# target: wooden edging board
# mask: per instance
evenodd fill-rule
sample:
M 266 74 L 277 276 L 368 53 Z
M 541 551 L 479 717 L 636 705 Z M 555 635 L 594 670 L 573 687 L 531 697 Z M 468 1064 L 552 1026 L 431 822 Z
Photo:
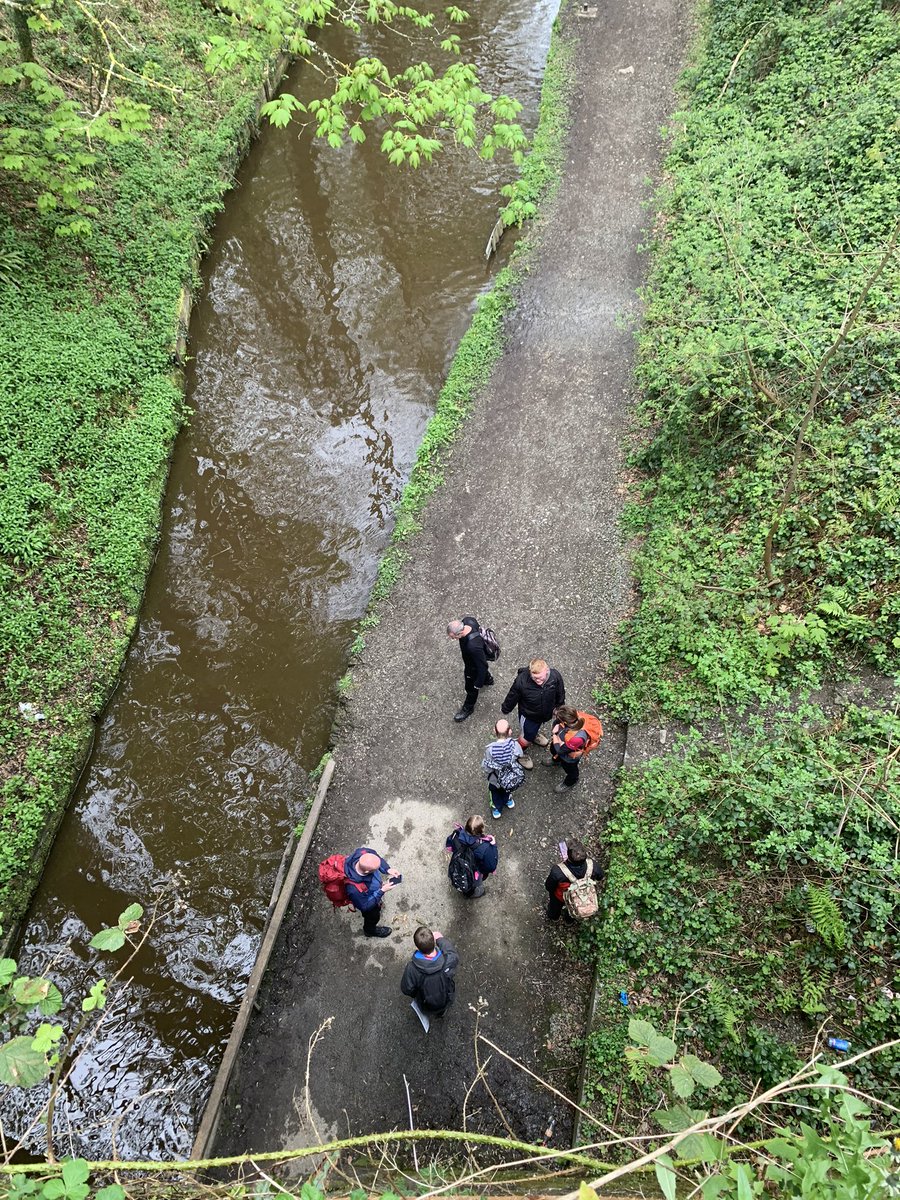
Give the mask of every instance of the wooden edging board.
M 199 1124 L 191 1152 L 191 1159 L 206 1158 L 216 1132 L 226 1091 L 247 1027 L 256 997 L 312 839 L 334 770 L 335 765 L 333 757 L 327 763 L 320 779 L 314 800 L 276 902 L 271 910 L 250 978 L 208 1100 Z

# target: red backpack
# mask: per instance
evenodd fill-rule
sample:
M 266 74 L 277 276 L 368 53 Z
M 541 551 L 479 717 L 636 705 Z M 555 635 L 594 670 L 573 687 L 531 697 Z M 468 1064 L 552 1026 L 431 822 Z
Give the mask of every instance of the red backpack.
M 334 854 L 330 856 L 319 864 L 318 872 L 324 893 L 336 909 L 352 904 L 347 894 L 347 888 L 352 883 L 346 878 L 345 867 L 346 856 Z M 364 885 L 353 883 L 354 888 L 360 891 L 364 890 Z

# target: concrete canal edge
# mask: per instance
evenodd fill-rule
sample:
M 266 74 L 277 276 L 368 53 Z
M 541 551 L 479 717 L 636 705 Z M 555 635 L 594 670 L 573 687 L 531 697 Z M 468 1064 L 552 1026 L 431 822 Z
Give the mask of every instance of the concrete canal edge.
M 277 879 L 261 943 L 248 984 L 196 1133 L 191 1153 L 193 1160 L 206 1158 L 215 1136 L 225 1095 L 261 983 L 278 936 L 290 901 L 310 846 L 335 768 L 335 760 L 331 757 L 324 767 L 314 799 L 282 885 L 278 888 L 281 871 Z M 286 846 L 285 860 L 291 844 L 290 840 Z

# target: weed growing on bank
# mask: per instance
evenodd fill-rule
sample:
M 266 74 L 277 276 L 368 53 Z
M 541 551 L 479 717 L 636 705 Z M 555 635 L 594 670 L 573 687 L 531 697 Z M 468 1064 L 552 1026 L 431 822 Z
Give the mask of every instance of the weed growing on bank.
M 0 299 L 0 444 L 5 467 L 0 496 L 0 750 L 5 764 L 0 802 L 0 910 L 11 924 L 27 902 L 37 865 L 32 860 L 49 816 L 60 809 L 89 736 L 89 715 L 102 709 L 128 645 L 153 549 L 171 445 L 183 415 L 181 391 L 172 369 L 179 300 L 246 138 L 244 127 L 253 114 L 254 90 L 236 74 L 209 81 L 203 70 L 203 43 L 220 24 L 216 13 L 185 0 L 165 0 L 148 15 L 126 4 L 115 17 L 129 49 L 131 99 L 149 107 L 153 138 L 93 145 L 98 167 L 88 238 L 57 237 L 55 210 L 35 210 L 27 186 L 7 179 L 0 200 Z M 59 31 L 33 31 L 35 56 L 65 79 L 77 78 L 91 33 L 64 7 Z M 27 125 L 29 93 L 6 87 L 2 97 L 5 123 Z M 152 79 L 165 76 L 170 87 L 154 87 Z
M 861 661 L 889 674 L 900 669 L 900 330 L 895 315 L 900 282 L 897 195 L 900 173 L 896 96 L 900 90 L 900 27 L 892 10 L 868 0 L 816 5 L 745 0 L 735 5 L 710 4 L 696 61 L 686 74 L 687 107 L 675 116 L 658 221 L 638 365 L 645 433 L 632 459 L 641 474 L 625 527 L 642 540 L 635 564 L 641 602 L 622 642 L 629 680 L 619 701 L 633 717 L 655 706 L 687 720 L 724 702 L 770 699 L 775 685 L 813 684 L 823 670 Z
M 812 705 L 731 733 L 716 746 L 695 732 L 675 751 L 623 776 L 605 837 L 611 853 L 606 892 L 609 908 L 602 924 L 588 930 L 603 984 L 596 1025 L 590 1036 L 591 1098 L 601 1119 L 611 1120 L 617 1106 L 645 1125 L 659 1089 L 624 1083 L 612 1068 L 627 1037 L 628 1018 L 637 1014 L 665 1029 L 675 1020 L 692 1053 L 711 1058 L 725 1078 L 718 1096 L 731 1104 L 793 1073 L 829 1035 L 848 1040 L 855 1051 L 891 1040 L 900 1024 L 900 991 L 895 994 L 897 896 L 900 876 L 895 850 L 900 809 L 900 778 L 889 756 L 900 743 L 900 716 L 853 707 L 836 720 Z M 857 1065 L 856 1085 L 885 1097 L 900 1084 L 900 1057 L 895 1050 Z M 618 999 L 620 990 L 629 996 L 627 1008 Z
M 900 1023 L 897 988 L 900 792 L 895 766 L 900 734 L 897 712 L 850 708 L 837 719 L 793 699 L 828 674 L 848 677 L 863 667 L 890 675 L 900 669 L 900 466 L 897 188 L 900 160 L 896 100 L 900 87 L 900 31 L 894 11 L 866 0 L 824 4 L 745 2 L 708 5 L 686 87 L 685 110 L 676 115 L 656 231 L 638 364 L 643 424 L 632 461 L 638 478 L 624 526 L 636 539 L 637 608 L 621 637 L 619 686 L 601 691 L 605 702 L 635 720 L 652 713 L 689 722 L 734 710 L 777 712 L 764 720 L 720 718 L 721 740 L 694 732 L 668 756 L 624 773 L 605 834 L 609 847 L 608 912 L 600 927 L 582 934 L 582 949 L 596 957 L 600 1001 L 589 1039 L 588 1097 L 603 1119 L 646 1132 L 661 1096 L 658 1082 L 619 1071 L 630 1015 L 645 1018 L 718 1066 L 724 1096 L 735 1102 L 789 1074 L 831 1035 L 863 1050 L 891 1037 Z M 895 1051 L 854 1067 L 854 1081 L 884 1097 L 900 1082 L 900 1062 Z

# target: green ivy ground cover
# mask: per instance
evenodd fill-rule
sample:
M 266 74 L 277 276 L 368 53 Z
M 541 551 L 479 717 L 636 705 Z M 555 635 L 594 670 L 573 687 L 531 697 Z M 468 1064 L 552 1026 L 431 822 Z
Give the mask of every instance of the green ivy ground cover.
M 151 556 L 171 444 L 184 413 L 172 356 L 180 294 L 241 151 L 259 83 L 228 74 L 211 81 L 202 69 L 204 41 L 221 24 L 216 12 L 190 0 L 164 0 L 151 6 L 119 5 L 115 15 L 132 71 L 167 80 L 177 93 L 129 79 L 130 98 L 149 105 L 152 130 L 137 142 L 93 147 L 98 155 L 90 237 L 55 237 L 58 216 L 35 210 L 34 193 L 16 179 L 0 176 L 0 451 L 0 733 L 3 761 L 0 800 L 0 915 L 8 926 L 27 902 L 34 875 L 32 856 L 47 819 L 64 801 L 91 722 L 110 692 L 133 626 Z M 35 57 L 60 76 L 77 80 L 91 49 L 89 31 L 73 23 L 54 34 L 34 33 Z M 24 125 L 34 118 L 20 89 L 5 86 L 0 93 L 0 121 Z
M 673 121 L 639 352 L 643 429 L 635 438 L 636 497 L 626 512 L 626 529 L 637 537 L 638 606 L 623 634 L 618 667 L 599 697 L 631 720 L 654 713 L 687 721 L 764 705 L 783 714 L 766 726 L 745 717 L 722 746 L 695 735 L 677 752 L 623 775 L 609 823 L 608 915 L 579 942 L 598 962 L 599 1005 L 589 1041 L 588 1095 L 604 1118 L 630 1129 L 652 1127 L 661 1085 L 622 1074 L 629 1016 L 639 1015 L 667 1034 L 678 1011 L 678 1044 L 715 1062 L 725 1077 L 712 1102 L 717 1107 L 785 1075 L 811 1050 L 818 1026 L 862 1049 L 895 1035 L 900 1023 L 898 952 L 900 789 L 896 769 L 900 732 L 897 714 L 852 709 L 839 721 L 787 702 L 826 674 L 851 675 L 860 667 L 894 676 L 900 667 L 900 343 L 897 227 L 900 187 L 900 36 L 896 7 L 867 0 L 825 3 L 710 0 L 685 85 L 685 108 Z M 900 1085 L 900 1059 L 894 1054 L 855 1075 L 884 1095 Z

